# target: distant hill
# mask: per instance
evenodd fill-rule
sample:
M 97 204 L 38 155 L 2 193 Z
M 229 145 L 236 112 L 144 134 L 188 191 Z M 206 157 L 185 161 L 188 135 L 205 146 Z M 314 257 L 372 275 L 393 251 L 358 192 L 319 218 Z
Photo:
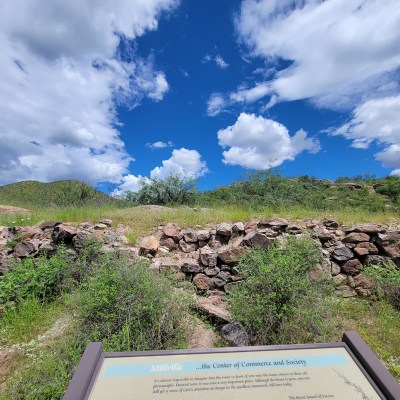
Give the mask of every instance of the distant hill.
M 26 181 L 0 186 L 0 204 L 24 207 L 44 207 L 59 206 L 63 207 L 72 206 L 86 206 L 112 204 L 118 201 L 91 187 L 78 180 L 64 180 L 48 183 L 44 183 L 36 181 Z

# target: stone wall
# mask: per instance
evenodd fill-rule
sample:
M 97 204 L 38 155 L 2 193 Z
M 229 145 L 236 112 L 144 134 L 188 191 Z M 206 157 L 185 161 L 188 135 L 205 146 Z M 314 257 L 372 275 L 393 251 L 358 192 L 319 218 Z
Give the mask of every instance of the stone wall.
M 400 268 L 400 226 L 387 226 L 372 224 L 362 224 L 351 227 L 342 226 L 336 221 L 328 218 L 322 221 L 307 220 L 295 225 L 281 218 L 274 218 L 247 222 L 238 222 L 233 224 L 223 223 L 203 229 L 182 228 L 172 223 L 159 227 L 155 235 L 144 238 L 139 242 L 139 253 L 151 259 L 151 267 L 161 273 L 171 273 L 175 279 L 191 279 L 199 291 L 216 290 L 228 292 L 232 286 L 241 281 L 242 277 L 236 266 L 237 257 L 252 248 L 267 248 L 271 243 L 281 240 L 287 236 L 309 234 L 321 247 L 323 261 L 312 274 L 316 276 L 325 271 L 332 279 L 338 293 L 345 297 L 359 296 L 370 296 L 373 282 L 361 273 L 367 264 L 377 265 L 388 264 Z
M 101 252 L 117 251 L 131 258 L 142 257 L 149 259 L 153 270 L 158 273 L 167 273 L 177 280 L 191 280 L 199 292 L 226 292 L 243 279 L 236 265 L 238 257 L 252 248 L 266 248 L 275 241 L 280 241 L 288 235 L 310 235 L 321 247 L 323 260 L 312 275 L 317 276 L 323 272 L 332 279 L 338 293 L 345 297 L 371 295 L 372 283 L 362 272 L 366 264 L 376 265 L 387 264 L 400 268 L 400 226 L 387 226 L 372 224 L 364 224 L 351 227 L 346 227 L 331 219 L 319 220 L 305 220 L 295 225 L 281 218 L 273 218 L 246 222 L 223 223 L 205 228 L 182 228 L 172 223 L 159 227 L 155 234 L 141 239 L 138 246 L 130 246 L 125 235 L 126 228 L 121 225 L 113 229 L 111 220 L 105 219 L 96 224 L 84 223 L 76 227 L 59 221 L 47 221 L 36 227 L 0 227 L 0 276 L 8 259 L 22 259 L 28 257 L 36 257 L 42 254 L 53 254 L 60 243 L 64 243 L 72 254 L 79 253 L 87 239 L 94 238 L 103 242 Z M 15 244 L 10 247 L 10 240 Z

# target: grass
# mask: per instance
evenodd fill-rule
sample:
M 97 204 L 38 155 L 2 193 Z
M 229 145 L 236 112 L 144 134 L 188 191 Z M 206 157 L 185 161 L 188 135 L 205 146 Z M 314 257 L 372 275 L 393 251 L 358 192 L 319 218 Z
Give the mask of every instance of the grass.
M 61 314 L 65 312 L 65 306 L 62 301 L 58 300 L 49 304 L 44 303 L 34 296 L 32 296 L 22 301 L 18 309 L 12 308 L 7 309 L 0 321 L 1 326 L 0 331 L 0 346 L 7 346 L 23 342 L 28 342 L 33 339 L 36 339 L 38 335 L 43 334 L 55 321 Z
M 400 382 L 400 313 L 393 308 L 390 304 L 385 301 L 372 302 L 360 298 L 340 299 L 336 297 L 331 297 L 327 303 L 325 332 L 324 332 L 322 341 L 339 341 L 343 332 L 350 330 L 355 330 L 361 335 L 363 339 L 386 365 L 389 370 L 396 379 Z

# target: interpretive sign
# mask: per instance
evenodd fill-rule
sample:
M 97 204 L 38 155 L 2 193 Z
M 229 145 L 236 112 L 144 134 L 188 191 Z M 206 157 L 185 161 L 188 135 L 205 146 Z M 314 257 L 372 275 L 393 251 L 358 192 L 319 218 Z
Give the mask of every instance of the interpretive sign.
M 344 334 L 343 342 L 312 345 L 271 346 L 221 349 L 187 350 L 168 352 L 101 353 L 101 344 L 91 344 L 83 358 L 63 400 L 75 399 L 104 400 L 112 399 L 127 400 L 139 399 L 143 400 L 204 399 L 235 400 L 251 398 L 251 400 L 278 399 L 296 400 L 309 399 L 322 399 L 351 400 L 400 399 L 400 388 L 398 384 L 355 331 Z

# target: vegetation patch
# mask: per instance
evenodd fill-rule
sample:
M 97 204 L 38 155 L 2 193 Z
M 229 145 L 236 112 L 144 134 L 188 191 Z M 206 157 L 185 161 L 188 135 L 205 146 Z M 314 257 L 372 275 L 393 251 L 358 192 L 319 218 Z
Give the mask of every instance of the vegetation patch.
M 236 286 L 230 295 L 232 316 L 236 320 L 242 322 L 249 331 L 253 344 L 266 345 L 271 344 L 294 343 L 313 340 L 318 333 L 322 315 L 322 296 L 325 290 L 324 280 L 311 280 L 310 273 L 316 266 L 320 260 L 320 251 L 310 239 L 305 237 L 299 238 L 290 237 L 281 245 L 270 245 L 268 250 L 255 249 L 242 258 L 237 268 L 244 274 L 244 282 Z

